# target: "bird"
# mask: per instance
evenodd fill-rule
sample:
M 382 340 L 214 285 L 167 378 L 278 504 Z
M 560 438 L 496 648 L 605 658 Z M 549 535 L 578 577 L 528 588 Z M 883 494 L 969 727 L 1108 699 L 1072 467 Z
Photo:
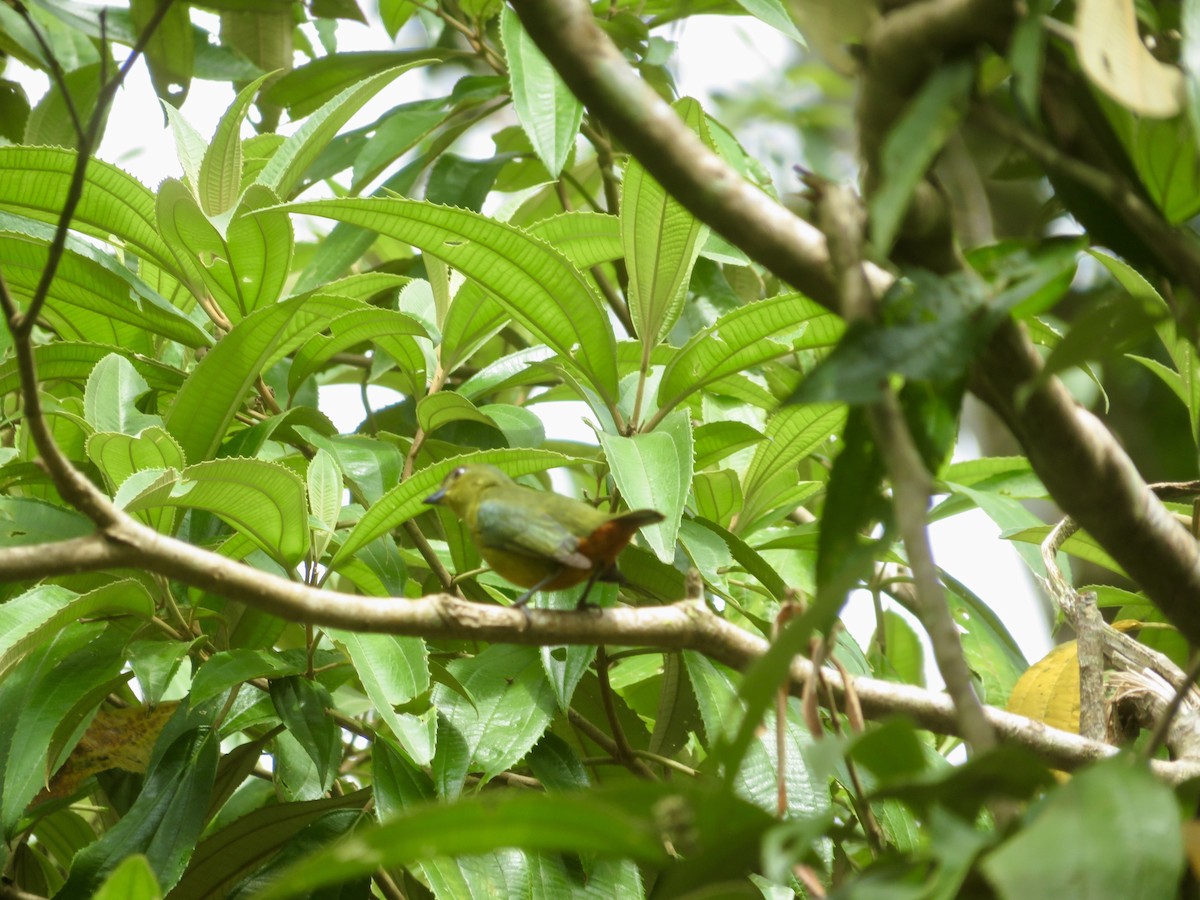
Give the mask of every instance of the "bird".
M 596 580 L 622 581 L 614 562 L 639 528 L 663 521 L 665 517 L 655 510 L 641 509 L 618 513 L 606 513 L 580 500 L 519 485 L 496 466 L 478 464 L 457 467 L 447 475 L 440 489 L 423 500 L 428 504 L 449 507 L 464 523 L 476 547 L 490 567 L 507 580 L 527 589 L 512 605 L 523 608 L 537 591 L 565 589 L 586 581 L 586 586 L 575 608 L 585 609 L 588 595 Z

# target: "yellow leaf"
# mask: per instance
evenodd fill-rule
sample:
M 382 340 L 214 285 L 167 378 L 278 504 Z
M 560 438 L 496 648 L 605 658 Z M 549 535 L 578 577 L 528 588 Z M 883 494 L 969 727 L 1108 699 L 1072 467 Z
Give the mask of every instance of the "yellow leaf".
M 1035 719 L 1062 730 L 1078 733 L 1080 716 L 1080 679 L 1076 643 L 1072 641 L 1056 647 L 1041 660 L 1028 668 L 1018 680 L 1011 693 L 1007 707 L 1009 711 Z
M 1182 73 L 1177 67 L 1158 61 L 1143 42 L 1139 34 L 1133 0 L 1079 0 L 1075 19 L 1077 52 L 1082 69 L 1100 89 L 1134 113 L 1153 118 L 1171 118 L 1183 109 L 1184 82 Z

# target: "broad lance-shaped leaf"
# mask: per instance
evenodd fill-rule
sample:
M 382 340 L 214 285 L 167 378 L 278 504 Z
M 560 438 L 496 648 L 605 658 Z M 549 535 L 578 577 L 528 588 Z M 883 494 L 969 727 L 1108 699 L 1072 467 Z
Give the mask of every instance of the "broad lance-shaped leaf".
M 103 614 L 122 614 L 148 619 L 154 615 L 154 603 L 143 584 L 132 579 L 124 579 L 103 586 L 85 594 L 78 594 L 59 586 L 47 585 L 38 586 L 0 605 L 0 679 L 30 652 L 49 640 L 70 622 Z
M 161 427 L 153 426 L 143 430 L 136 436 L 113 432 L 97 432 L 88 438 L 86 448 L 88 456 L 106 476 L 113 487 L 118 486 L 135 472 L 147 469 L 183 468 L 186 463 L 182 450 L 174 439 Z
M 211 345 L 211 338 L 183 313 L 126 267 L 88 243 L 69 236 L 47 299 L 47 312 L 57 314 L 68 320 L 80 310 L 85 310 L 178 342 L 192 348 Z M 26 302 L 34 293 L 47 261 L 54 230 L 52 226 L 18 214 L 0 212 L 0 263 L 10 290 L 17 302 Z
M 385 635 L 370 635 L 339 631 L 329 631 L 330 636 L 345 648 L 362 683 L 364 691 L 411 761 L 418 766 L 428 765 L 433 756 L 436 736 L 436 709 L 430 705 L 419 715 L 396 712 L 396 707 L 403 705 L 429 690 L 431 684 L 426 645 L 420 638 Z
M 621 204 L 621 233 L 629 276 L 629 299 L 630 313 L 643 346 L 643 362 L 648 361 L 650 351 L 670 330 L 680 315 L 693 266 L 708 233 L 708 227 L 695 218 L 677 199 L 667 193 L 636 159 L 631 159 L 624 174 Z M 703 110 L 695 100 L 685 97 L 674 105 L 680 116 L 712 148 Z
M 843 320 L 796 292 L 751 303 L 724 315 L 707 328 L 693 336 L 665 367 L 658 392 L 659 406 L 664 409 L 672 408 L 693 392 L 720 379 L 795 350 L 834 346 L 846 329 Z
M 0 679 L 0 834 L 11 841 L 29 803 L 46 785 L 47 766 L 62 756 L 71 743 L 56 738 L 63 723 L 73 720 L 76 725 L 101 702 L 105 693 L 118 688 L 129 630 L 98 621 L 61 623 L 29 650 L 29 655 Z M 97 696 L 97 685 L 104 687 L 104 693 Z
M 335 531 L 342 506 L 343 485 L 340 471 L 332 453 L 321 447 L 309 462 L 306 474 L 306 480 L 312 529 L 312 557 L 319 561 Z
M 422 47 L 413 50 L 361 51 L 341 51 L 319 57 L 283 75 L 271 85 L 265 93 L 265 100 L 287 108 L 291 121 L 298 121 L 347 89 L 378 73 L 401 66 L 425 65 L 467 55 L 465 51 L 451 48 Z
M 275 354 L 290 341 L 294 347 L 312 327 L 332 312 L 341 312 L 358 304 L 344 298 L 326 298 L 316 296 L 294 298 L 258 310 L 236 325 L 197 365 L 178 392 L 166 419 L 167 430 L 176 438 L 189 460 L 203 460 L 211 457 L 226 434 L 226 430 L 254 381 L 272 361 Z
M 83 191 L 72 222 L 72 228 L 104 240 L 119 239 L 139 255 L 151 260 L 180 280 L 187 278 L 159 233 L 156 221 L 154 193 L 132 176 L 113 165 L 98 159 L 91 159 L 86 170 Z M 76 161 L 75 151 L 57 147 L 0 146 L 0 208 L 21 213 L 51 224 L 56 223 L 65 203 Z M 30 191 L 30 183 L 37 184 L 38 190 Z
M 418 804 L 384 825 L 362 828 L 314 856 L 308 856 L 258 896 L 263 900 L 281 900 L 310 892 L 325 885 L 339 884 L 371 873 L 378 866 L 400 867 L 435 858 L 477 856 L 518 844 L 523 849 L 577 854 L 584 858 L 627 858 L 660 867 L 668 860 L 654 810 L 661 810 L 668 796 L 661 785 L 639 785 L 635 791 L 624 785 L 620 792 L 502 792 L 471 797 L 455 803 Z M 737 807 L 736 820 L 739 830 L 747 816 Z M 534 896 L 575 896 L 568 886 L 562 895 L 530 894 Z M 679 801 L 690 813 L 691 801 Z M 631 894 L 608 894 L 604 896 L 636 896 Z
M 886 137 L 880 160 L 880 184 L 869 200 L 872 244 L 883 252 L 890 249 L 903 221 L 915 188 L 963 114 L 974 80 L 974 67 L 965 60 L 936 68 Z
M 173 4 L 161 18 L 145 46 L 144 53 L 156 94 L 163 101 L 177 108 L 182 105 L 188 94 L 193 74 L 195 47 L 189 8 L 186 4 Z M 158 12 L 159 0 L 130 0 L 130 13 L 140 36 L 145 36 L 145 29 Z
M 522 230 L 467 210 L 402 199 L 355 198 L 286 204 L 285 209 L 330 218 L 373 230 L 421 249 L 446 262 L 489 291 L 514 318 L 576 368 L 604 400 L 611 403 L 616 398 L 618 376 L 615 355 L 615 338 L 608 316 L 583 274 L 558 251 Z
M 290 470 L 278 464 L 256 459 L 227 458 L 206 461 L 189 467 L 171 477 L 171 470 L 136 496 L 121 498 L 129 512 L 161 506 L 170 506 L 203 509 L 214 514 L 248 537 L 281 564 L 290 566 L 302 559 L 309 547 L 308 508 L 304 483 Z M 147 470 L 140 475 L 148 477 L 152 470 Z
M 163 232 L 179 255 L 203 282 L 226 317 L 235 324 L 257 309 L 277 300 L 286 278 L 293 250 L 293 234 L 289 218 L 274 207 L 277 199 L 269 190 L 255 184 L 247 190 L 237 211 L 224 229 L 206 215 L 185 185 L 176 179 L 167 179 L 160 188 L 157 203 L 158 219 Z
M 136 402 L 150 387 L 128 360 L 118 354 L 112 353 L 101 360 L 89 376 L 84 393 L 84 415 L 90 425 L 96 430 L 134 435 L 149 427 L 161 425 L 161 417 L 144 413 L 136 408 Z
M 64 341 L 35 346 L 34 354 L 40 378 L 44 381 L 62 379 L 83 383 L 99 361 L 111 353 L 121 354 L 132 363 L 134 367 L 154 390 L 170 393 L 177 391 L 184 381 L 184 375 L 176 369 L 141 357 L 123 348 L 101 344 Z M 20 387 L 20 377 L 15 359 L 0 363 L 0 394 L 10 393 Z
M 744 506 L 738 526 L 747 526 L 770 507 L 772 499 L 768 489 L 781 472 L 793 472 L 798 462 L 812 452 L 841 427 L 846 417 L 846 406 L 838 404 L 807 404 L 781 407 L 768 421 L 764 433 L 764 440 L 758 446 L 743 481 Z
M 979 867 L 1001 900 L 1015 900 L 1036 895 L 1066 897 L 1117 897 L 1141 900 L 1175 896 L 1185 863 L 1184 840 L 1178 803 L 1170 788 L 1154 777 L 1142 760 L 1127 754 L 1098 762 L 1076 774 L 1029 811 L 1027 825 L 983 858 Z
M 427 383 L 425 356 L 413 337 L 428 337 L 426 330 L 416 319 L 394 310 L 369 307 L 350 312 L 331 321 L 328 326 L 329 335 L 315 334 L 306 341 L 295 354 L 288 378 L 288 390 L 294 392 L 306 378 L 321 367 L 335 354 L 354 346 L 369 341 L 389 355 L 398 364 L 409 394 L 423 394 Z
M 620 237 L 620 224 L 617 217 L 599 213 L 572 211 L 541 220 L 525 230 L 550 244 L 582 271 L 600 263 L 619 259 L 623 252 Z M 453 371 L 501 329 L 508 322 L 508 312 L 475 282 L 465 281 L 454 296 L 442 329 L 442 340 L 439 350 L 444 369 Z
M 446 667 L 473 699 L 473 703 L 441 684 L 434 686 L 433 702 L 466 740 L 472 771 L 482 771 L 485 782 L 519 761 L 541 737 L 557 709 L 554 692 L 544 673 L 537 648 L 496 644 L 488 647 L 475 657 L 453 661 Z
M 187 731 L 174 740 L 156 761 L 147 775 L 140 794 L 128 812 L 97 841 L 87 846 L 73 858 L 68 879 L 56 896 L 69 900 L 90 897 L 103 878 L 131 853 L 142 852 L 148 857 L 156 874 L 165 886 L 172 886 L 181 876 L 203 828 L 208 801 L 215 779 L 219 754 L 219 741 L 214 730 L 208 727 L 197 727 Z
M 693 467 L 693 445 L 690 416 L 681 409 L 667 417 L 653 431 L 626 437 L 600 433 L 599 438 L 612 474 L 622 496 L 631 508 L 649 508 L 657 510 L 666 517 L 664 522 L 644 527 L 641 531 L 661 561 L 671 564 L 675 557 L 675 544 L 685 503 L 691 486 Z
M 210 216 L 220 215 L 235 207 L 240 193 L 243 165 L 243 155 L 240 134 L 241 125 L 260 87 L 270 75 L 266 74 L 251 82 L 239 92 L 233 103 L 223 115 L 203 157 L 196 182 L 196 191 L 203 211 Z
M 340 129 L 359 109 L 403 72 L 424 62 L 416 62 L 395 67 L 349 86 L 306 119 L 303 125 L 286 139 L 259 174 L 258 181 L 282 199 L 290 199 L 309 165 L 323 152 Z
M 514 106 L 517 116 L 533 147 L 552 178 L 558 178 L 574 145 L 582 121 L 583 107 L 523 28 L 518 16 L 506 5 L 501 13 L 501 35 L 505 51 Z

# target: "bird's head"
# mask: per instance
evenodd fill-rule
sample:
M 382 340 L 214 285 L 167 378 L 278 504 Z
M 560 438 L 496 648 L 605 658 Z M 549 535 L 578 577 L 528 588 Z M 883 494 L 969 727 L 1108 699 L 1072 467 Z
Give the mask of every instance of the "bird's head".
M 451 471 L 444 480 L 440 489 L 423 500 L 428 504 L 449 506 L 459 517 L 490 488 L 511 484 L 511 478 L 495 466 L 479 464 L 459 467 Z

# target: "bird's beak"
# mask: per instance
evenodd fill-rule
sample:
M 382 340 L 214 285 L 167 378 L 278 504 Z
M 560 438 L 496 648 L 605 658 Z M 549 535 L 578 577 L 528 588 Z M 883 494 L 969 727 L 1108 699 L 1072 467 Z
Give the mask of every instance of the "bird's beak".
M 424 503 L 434 505 L 439 505 L 444 498 L 446 493 L 445 488 L 442 488 L 422 500 Z

